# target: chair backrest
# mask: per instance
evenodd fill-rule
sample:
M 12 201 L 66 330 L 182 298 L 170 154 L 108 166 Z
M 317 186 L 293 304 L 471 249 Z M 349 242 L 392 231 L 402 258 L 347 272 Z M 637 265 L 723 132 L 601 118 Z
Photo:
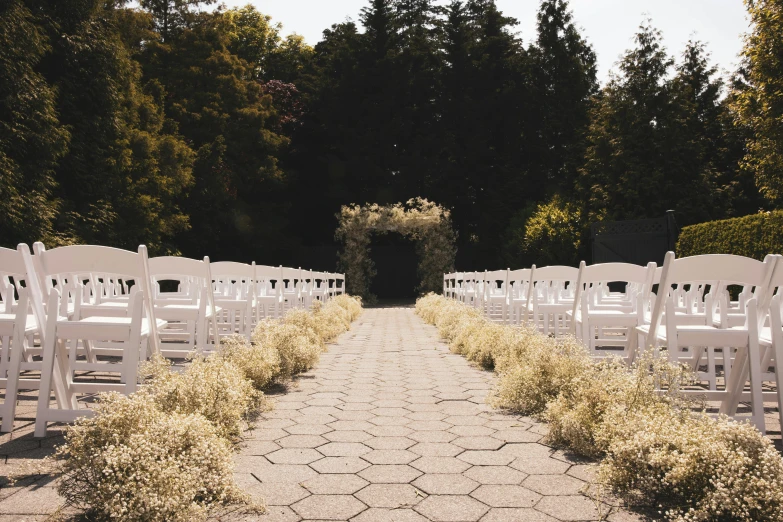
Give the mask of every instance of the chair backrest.
M 534 290 L 531 295 L 531 300 L 537 303 L 542 301 L 547 302 L 553 301 L 558 302 L 571 299 L 578 285 L 579 268 L 555 265 L 546 267 L 536 268 L 533 278 L 533 282 L 535 286 Z
M 525 269 L 509 270 L 508 277 L 509 282 L 530 282 L 535 266 Z
M 581 273 L 578 280 L 583 284 L 602 282 L 620 282 L 646 284 L 651 277 L 651 270 L 655 270 L 655 263 L 652 262 L 645 266 L 636 265 L 628 263 L 608 263 L 589 265 L 585 265 L 583 261 L 580 269 Z
M 222 262 L 210 262 L 210 270 L 213 278 L 217 278 L 230 277 L 251 280 L 256 278 L 255 263 L 251 264 L 224 261 Z
M 205 294 L 208 306 L 210 310 L 214 310 L 214 297 L 212 289 L 212 278 L 209 257 L 205 256 L 202 260 L 197 260 L 184 257 L 174 256 L 162 256 L 149 259 L 149 266 L 151 281 L 157 282 L 165 280 L 182 280 L 189 278 L 196 280 L 202 291 L 198 297 L 201 298 L 201 293 Z
M 76 278 L 75 283 L 83 277 L 93 274 L 100 274 L 113 276 L 127 280 L 133 280 L 143 293 L 145 313 L 150 323 L 150 336 L 154 351 L 159 349 L 154 310 L 152 303 L 153 295 L 151 291 L 148 253 L 145 245 L 140 245 L 137 252 L 97 245 L 77 245 L 58 247 L 47 251 L 41 242 L 34 243 L 35 257 L 31 256 L 25 244 L 21 251 L 28 269 L 28 276 L 37 273 L 38 285 L 33 285 L 31 280 L 27 282 L 31 287 L 30 298 L 34 308 L 41 307 L 36 314 L 42 313 L 44 298 L 48 296 L 54 279 L 63 280 L 59 277 Z
M 335 281 L 335 285 L 334 289 L 337 294 L 345 293 L 346 289 L 345 284 L 345 274 L 341 273 L 330 274 Z
M 281 276 L 280 267 L 276 267 L 265 265 L 261 265 L 255 264 L 255 270 L 256 292 L 260 295 L 271 295 L 271 292 L 276 292 L 280 291 L 281 285 Z
M 301 268 L 291 268 L 280 266 L 280 280 L 282 283 L 282 290 L 290 292 L 295 291 L 302 288 L 304 280 L 304 277 Z
M 666 252 L 658 294 L 651 318 L 651 332 L 655 332 L 660 325 L 666 300 L 674 285 L 691 284 L 691 285 L 706 284 L 718 286 L 732 284 L 755 287 L 754 297 L 756 297 L 759 310 L 766 310 L 771 299 L 770 285 L 778 256 L 768 255 L 763 262 L 746 257 L 726 254 L 709 254 L 676 259 L 674 252 Z M 759 314 L 760 319 L 765 314 Z
M 646 266 L 642 266 L 626 263 L 605 263 L 588 265 L 583 260 L 580 264 L 574 298 L 574 306 L 572 312 L 572 317 L 577 318 L 581 309 L 583 295 L 588 299 L 591 285 L 614 283 L 624 283 L 636 286 L 646 296 L 650 291 L 655 273 L 656 265 L 653 261 Z M 576 323 L 572 322 L 572 332 L 575 332 Z M 635 292 L 632 296 L 640 295 Z M 629 305 L 636 304 L 629 301 Z
M 320 272 L 310 270 L 310 277 L 312 289 L 321 291 L 327 289 L 328 289 L 330 276 L 328 272 Z
M 486 271 L 481 275 L 485 284 L 485 292 L 493 291 L 497 292 L 501 289 L 505 292 L 508 286 L 508 269 L 504 270 Z
M 150 276 L 155 280 L 162 280 L 168 277 L 175 279 L 189 277 L 198 278 L 206 282 L 211 281 L 211 275 L 209 258 L 205 257 L 202 261 L 178 256 L 162 256 L 149 259 Z
M 535 281 L 551 281 L 574 282 L 578 279 L 579 269 L 574 267 L 554 265 L 556 266 L 536 267 L 533 279 Z
M 23 259 L 19 251 L 17 250 L 0 247 L 0 274 L 6 274 L 15 277 L 23 277 L 25 273 L 25 268 Z
M 25 280 L 25 267 L 23 257 L 19 251 L 0 247 L 0 300 L 2 300 L 3 310 L 10 313 L 16 302 L 15 289 L 19 287 L 20 281 Z M 13 283 L 10 279 L 13 278 Z
M 223 262 L 211 262 L 209 267 L 214 283 L 215 290 L 220 295 L 228 295 L 226 292 L 239 290 L 239 297 L 244 299 L 249 295 L 255 295 L 255 278 L 256 276 L 255 263 L 249 264 L 225 261 Z

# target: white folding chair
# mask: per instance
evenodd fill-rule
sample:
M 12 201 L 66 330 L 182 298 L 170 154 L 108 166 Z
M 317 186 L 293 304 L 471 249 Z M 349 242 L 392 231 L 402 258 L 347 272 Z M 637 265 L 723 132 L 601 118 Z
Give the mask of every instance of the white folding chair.
M 0 348 L 0 387 L 5 389 L 4 402 L 0 406 L 1 432 L 12 432 L 19 390 L 34 390 L 40 387 L 40 374 L 27 374 L 28 371 L 40 372 L 42 367 L 41 362 L 32 358 L 34 336 L 40 336 L 39 324 L 34 314 L 30 313 L 28 290 L 21 283 L 26 280 L 26 271 L 22 254 L 22 248 L 29 252 L 27 245 L 20 245 L 16 251 L 0 247 L 0 298 L 2 302 L 0 317 L 0 340 L 3 344 Z
M 533 325 L 547 336 L 551 331 L 556 337 L 569 332 L 569 320 L 567 312 L 572 311 L 574 306 L 574 295 L 578 282 L 579 269 L 573 267 L 563 266 L 550 266 L 546 267 L 536 268 L 534 276 L 534 287 L 531 297 L 530 311 Z
M 150 344 L 153 351 L 157 349 L 156 325 L 166 323 L 156 321 L 154 311 L 147 296 L 150 296 L 147 250 L 142 244 L 136 252 L 101 246 L 85 245 L 59 247 L 47 252 L 42 245 L 36 245 L 36 257 L 31 257 L 29 250 L 22 249 L 30 295 L 36 318 L 46 316 L 42 339 L 42 362 L 40 392 L 36 417 L 36 436 L 45 436 L 48 422 L 71 422 L 80 416 L 89 415 L 91 410 L 79 408 L 76 395 L 112 391 L 130 394 L 136 390 L 139 361 L 147 357 Z M 91 315 L 94 311 L 82 310 L 83 288 L 79 284 L 84 274 L 110 274 L 136 283 L 131 290 L 125 313 L 121 316 L 114 308 L 111 315 Z M 97 379 L 86 382 L 79 378 L 92 372 L 117 374 L 119 382 Z M 46 297 L 41 290 L 53 281 L 66 281 L 67 285 L 52 288 Z M 58 408 L 52 409 L 49 398 L 54 383 Z M 61 305 L 72 300 L 72 313 Z
M 281 310 L 284 315 L 288 310 L 304 306 L 304 300 L 303 296 L 304 282 L 303 276 L 301 268 L 281 267 L 280 268 L 281 294 Z
M 153 299 L 156 316 L 169 322 L 159 333 L 161 344 L 161 354 L 170 358 L 184 358 L 194 351 L 202 353 L 219 344 L 217 318 L 220 309 L 214 304 L 209 258 L 205 256 L 203 261 L 175 256 L 163 256 L 149 259 L 150 276 L 154 291 Z M 172 297 L 165 292 L 160 284 L 165 282 L 175 282 L 180 286 Z M 187 295 L 182 296 L 182 289 L 185 285 L 189 287 Z
M 334 286 L 331 286 L 331 281 L 330 284 L 331 294 L 333 297 L 339 295 L 344 294 L 346 289 L 345 286 L 345 274 L 336 273 L 334 274 L 330 274 L 330 278 L 333 282 Z
M 507 322 L 509 278 L 509 269 L 505 270 L 489 271 L 485 271 L 482 278 L 483 282 L 482 294 L 481 296 L 484 312 L 490 319 L 496 322 L 504 323 Z
M 252 332 L 253 324 L 253 311 L 255 306 L 256 284 L 255 280 L 256 274 L 255 263 L 249 264 L 234 262 L 212 262 L 209 266 L 213 282 L 214 304 L 219 309 L 217 322 L 219 335 L 229 335 L 240 334 L 249 338 Z
M 775 267 L 770 282 L 767 295 L 772 296 L 767 320 L 761 327 L 759 331 L 759 343 L 761 351 L 760 374 L 760 381 L 774 384 L 776 391 L 762 391 L 763 403 L 776 402 L 778 406 L 778 413 L 780 421 L 780 426 L 783 426 L 783 374 L 783 368 L 778 367 L 778 361 L 783 361 L 783 256 L 775 255 Z M 722 317 L 726 324 L 733 326 L 735 320 L 730 317 L 733 306 L 730 306 L 728 314 L 730 318 Z M 744 297 L 740 294 L 737 302 L 742 303 Z M 730 407 L 735 408 L 734 400 L 741 400 L 741 398 L 732 400 Z M 746 308 L 748 300 L 742 308 Z M 734 370 L 738 369 L 734 364 Z M 728 374 L 727 379 L 732 378 Z
M 665 258 L 658 293 L 649 323 L 636 327 L 631 349 L 666 346 L 670 361 L 688 364 L 696 372 L 703 358 L 707 358 L 707 370 L 699 373 L 699 378 L 710 382 L 710 390 L 688 390 L 683 393 L 701 395 L 709 401 L 720 401 L 720 413 L 734 416 L 741 400 L 750 399 L 752 411 L 752 422 L 764 433 L 763 396 L 761 386 L 761 356 L 759 344 L 759 330 L 766 313 L 771 297 L 769 288 L 776 262 L 775 256 L 769 256 L 762 262 L 741 256 L 727 255 L 704 255 L 676 259 L 673 252 L 668 252 Z M 753 297 L 748 302 L 743 326 L 716 327 L 712 322 L 718 304 L 711 292 L 726 284 L 737 284 L 755 288 Z M 717 381 L 715 349 L 722 349 L 726 385 L 723 390 L 714 389 L 713 382 Z M 705 311 L 695 315 L 700 321 L 688 321 L 688 314 L 678 314 L 678 308 L 683 307 Z M 697 295 L 704 295 L 698 304 L 687 293 L 699 288 Z M 745 384 L 750 380 L 750 393 L 744 392 Z
M 638 309 L 649 296 L 656 267 L 656 263 L 649 263 L 646 267 L 625 263 L 607 263 L 587 266 L 583 261 L 580 265 L 577 285 L 574 298 L 574 310 L 570 312 L 572 333 L 580 338 L 593 357 L 620 356 L 627 360 L 631 359 L 629 351 L 631 330 L 639 325 L 640 317 Z M 621 283 L 626 287 L 620 292 L 612 292 L 609 287 L 609 283 Z M 622 352 L 617 351 L 618 346 L 622 348 Z
M 463 274 L 463 286 L 461 294 L 461 301 L 466 304 L 477 308 L 480 304 L 481 286 L 481 282 L 476 271 Z
M 458 274 L 456 273 L 444 274 L 444 284 L 443 293 L 444 297 L 452 299 L 456 297 L 456 289 L 457 283 L 456 279 Z
M 282 286 L 280 268 L 263 265 L 255 265 L 256 297 L 255 296 L 256 305 L 255 310 L 254 325 L 261 320 L 271 318 L 277 318 L 281 315 L 282 298 L 282 294 L 281 290 Z
M 534 284 L 533 284 L 536 267 L 533 265 L 528 269 L 509 270 L 508 278 L 510 287 L 509 292 L 510 322 L 514 324 L 528 324 L 531 318 L 531 301 Z
M 311 270 L 309 274 L 310 285 L 308 309 L 310 309 L 314 301 L 318 301 L 324 304 L 329 298 L 329 273 L 317 272 Z

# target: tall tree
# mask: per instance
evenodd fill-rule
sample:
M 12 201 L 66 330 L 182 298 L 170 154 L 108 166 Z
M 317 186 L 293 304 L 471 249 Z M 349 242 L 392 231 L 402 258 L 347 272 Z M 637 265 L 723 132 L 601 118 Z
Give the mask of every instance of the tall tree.
M 267 249 L 272 256 L 274 249 L 286 249 L 287 242 L 284 233 L 286 207 L 279 195 L 284 177 L 277 160 L 288 139 L 273 131 L 277 124 L 277 114 L 272 105 L 272 99 L 254 77 L 252 66 L 228 50 L 230 41 L 221 14 L 205 13 L 175 39 L 161 43 L 150 43 L 141 57 L 146 77 L 156 80 L 165 88 L 168 113 L 196 152 L 193 168 L 194 186 L 183 203 L 192 223 L 192 230 L 180 239 L 184 251 L 190 255 L 199 256 L 208 253 L 248 260 L 252 254 Z
M 672 151 L 679 154 L 681 163 L 687 171 L 701 173 L 704 189 L 710 192 L 708 196 L 700 194 L 694 195 L 693 206 L 709 205 L 707 212 L 688 210 L 684 216 L 694 215 L 692 219 L 729 217 L 748 214 L 757 210 L 760 201 L 751 176 L 748 172 L 740 168 L 743 152 L 743 140 L 732 124 L 732 115 L 727 101 L 723 100 L 724 82 L 717 74 L 717 68 L 709 63 L 709 56 L 704 45 L 700 42 L 690 41 L 686 46 L 672 82 L 673 102 L 677 127 L 680 131 Z
M 222 30 L 226 32 L 228 37 L 227 49 L 249 63 L 256 77 L 264 81 L 278 80 L 288 83 L 298 82 L 306 71 L 313 54 L 313 48 L 307 44 L 302 36 L 294 34 L 281 38 L 280 33 L 282 27 L 280 23 L 272 23 L 270 16 L 262 14 L 253 6 L 249 4 L 244 7 L 227 10 L 222 16 L 226 25 Z
M 530 97 L 528 64 L 529 58 L 520 40 L 513 30 L 518 21 L 505 15 L 498 9 L 494 0 L 469 0 L 467 4 L 475 39 L 470 52 L 476 73 L 470 78 L 471 106 L 469 110 L 474 123 L 469 140 L 465 169 L 473 179 L 472 185 L 477 194 L 475 204 L 468 209 L 470 226 L 462 232 L 468 248 L 477 251 L 473 256 L 476 263 L 496 264 L 498 255 L 497 246 L 510 215 L 524 204 L 530 190 L 529 154 L 525 126 Z M 461 213 L 455 208 L 455 216 Z
M 567 0 L 543 0 L 537 16 L 537 40 L 529 48 L 532 88 L 531 118 L 535 131 L 528 133 L 528 139 L 538 141 L 532 148 L 535 164 L 534 169 L 546 179 L 548 191 L 558 190 L 568 198 L 572 193 L 577 171 L 584 156 L 585 136 L 590 120 L 589 112 L 592 99 L 598 90 L 595 53 L 576 28 Z
M 660 32 L 648 23 L 642 26 L 635 37 L 636 47 L 628 51 L 619 63 L 619 74 L 611 78 L 592 112 L 592 122 L 588 136 L 588 147 L 585 165 L 581 172 L 580 183 L 590 221 L 661 216 L 685 194 L 693 194 L 678 178 L 680 172 L 670 170 L 669 128 L 671 103 L 671 90 L 666 78 L 674 62 L 666 53 L 662 45 Z
M 214 4 L 217 0 L 139 0 L 139 5 L 152 14 L 157 29 L 163 41 L 168 41 L 170 38 L 175 37 L 186 27 L 192 22 L 199 6 Z
M 434 101 L 437 96 L 437 77 L 441 59 L 436 36 L 437 27 L 436 12 L 432 0 L 397 0 L 395 7 L 399 38 L 399 51 L 394 62 L 394 71 L 397 90 L 395 94 L 396 106 L 391 123 L 397 162 L 392 182 L 395 187 L 396 199 L 403 200 L 437 191 L 438 186 L 433 178 L 434 160 L 431 153 L 439 144 L 434 132 L 436 117 Z
M 56 92 L 39 71 L 40 61 L 50 49 L 49 40 L 29 9 L 20 0 L 11 0 L 0 5 L 0 77 L 4 79 L 0 84 L 0 245 L 13 248 L 17 243 L 38 240 L 54 242 L 68 238 L 56 238 L 54 227 L 59 205 L 55 197 L 55 169 L 57 161 L 65 154 L 69 136 L 66 127 L 60 123 L 56 110 Z
M 62 206 L 57 228 L 76 241 L 135 249 L 141 243 L 146 243 L 153 253 L 176 251 L 176 247 L 171 241 L 176 234 L 187 228 L 188 221 L 177 205 L 177 199 L 190 184 L 192 153 L 173 128 L 165 128 L 162 106 L 163 93 L 153 85 L 145 93 L 140 84 L 140 70 L 137 63 L 132 60 L 117 28 L 114 8 L 100 0 L 41 0 L 34 3 L 43 15 L 40 20 L 54 45 L 40 66 L 47 80 L 58 89 L 57 108 L 61 122 L 69 127 L 71 136 L 68 154 L 60 159 L 56 172 Z
M 768 205 L 777 207 L 783 203 L 783 95 L 783 4 L 778 0 L 745 0 L 753 30 L 747 35 L 742 55 L 741 75 L 737 77 L 738 84 L 734 90 L 732 107 L 736 112 L 738 123 L 750 131 L 747 143 L 747 152 L 742 166 L 755 176 L 757 185 Z

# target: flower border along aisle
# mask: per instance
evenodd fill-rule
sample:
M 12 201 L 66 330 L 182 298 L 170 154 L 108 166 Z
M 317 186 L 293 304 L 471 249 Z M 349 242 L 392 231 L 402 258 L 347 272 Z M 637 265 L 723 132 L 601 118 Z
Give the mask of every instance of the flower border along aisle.
M 688 371 L 667 362 L 665 357 L 644 357 L 630 372 L 624 364 L 611 360 L 592 362 L 586 349 L 574 338 L 550 338 L 531 328 L 494 324 L 473 307 L 431 293 L 417 301 L 416 312 L 425 322 L 435 325 L 454 351 L 498 372 L 499 380 L 491 398 L 492 405 L 541 418 L 550 424 L 546 442 L 585 456 L 603 458 L 599 466 L 599 482 L 627 500 L 655 508 L 667 520 L 689 522 L 726 521 L 783 521 L 783 460 L 771 443 L 754 426 L 722 417 L 715 419 L 693 407 L 698 405 L 678 394 L 678 388 L 691 378 Z M 668 390 L 663 394 L 656 392 L 656 386 Z
M 382 206 L 375 204 L 343 206 L 338 217 L 340 223 L 334 236 L 345 245 L 339 255 L 340 263 L 346 274 L 347 291 L 371 302 L 374 298 L 370 292 L 370 283 L 375 274 L 374 264 L 369 254 L 371 233 L 396 232 L 416 240 L 419 258 L 418 273 L 421 281 L 416 290 L 422 292 L 435 291 L 442 287 L 442 274 L 453 269 L 456 253 L 455 236 L 449 211 L 437 204 L 422 198 L 407 200 L 406 205 L 400 204 Z
M 168 360 L 158 356 L 143 366 L 145 385 L 132 395 L 106 394 L 101 396 L 94 417 L 79 419 L 66 433 L 66 443 L 57 450 L 61 477 L 57 488 L 69 506 L 86 509 L 97 519 L 152 522 L 205 520 L 211 508 L 220 504 L 244 503 L 254 510 L 263 511 L 263 507 L 253 502 L 236 484 L 233 477 L 233 454 L 248 420 L 261 408 L 267 405 L 261 390 L 274 382 L 281 382 L 314 366 L 327 343 L 349 329 L 351 324 L 362 312 L 361 299 L 339 294 L 325 304 L 315 303 L 312 311 L 297 309 L 289 311 L 282 319 L 259 322 L 250 342 L 240 335 L 223 339 L 220 349 L 207 357 L 196 357 L 180 372 L 172 371 Z

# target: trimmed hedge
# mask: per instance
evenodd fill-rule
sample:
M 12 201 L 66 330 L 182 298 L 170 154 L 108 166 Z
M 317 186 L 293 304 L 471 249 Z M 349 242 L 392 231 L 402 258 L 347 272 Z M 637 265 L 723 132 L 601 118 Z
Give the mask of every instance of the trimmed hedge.
M 681 231 L 676 248 L 677 256 L 682 257 L 705 254 L 729 254 L 740 255 L 761 260 L 768 254 L 778 254 L 783 253 L 783 210 L 778 210 L 751 215 L 738 218 L 714 221 L 684 227 Z

